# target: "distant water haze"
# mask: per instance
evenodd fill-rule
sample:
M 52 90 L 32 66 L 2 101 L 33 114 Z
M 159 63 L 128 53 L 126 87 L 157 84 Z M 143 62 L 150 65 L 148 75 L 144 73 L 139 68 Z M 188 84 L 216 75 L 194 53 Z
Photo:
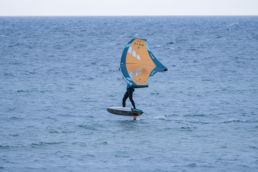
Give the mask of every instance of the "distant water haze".
M 163 15 L 233 15 L 258 15 L 258 0 L 179 0 L 151 0 L 153 1 L 145 0 L 124 0 L 120 1 L 114 0 L 43 0 L 0 0 L 0 16 L 122 16 Z

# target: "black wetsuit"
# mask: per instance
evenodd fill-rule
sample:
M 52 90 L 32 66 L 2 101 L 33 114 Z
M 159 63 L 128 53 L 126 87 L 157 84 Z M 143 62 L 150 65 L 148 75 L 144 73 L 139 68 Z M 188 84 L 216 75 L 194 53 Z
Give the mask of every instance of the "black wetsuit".
M 133 95 L 134 89 L 133 87 L 127 87 L 127 90 L 123 98 L 123 102 L 122 103 L 124 108 L 126 105 L 126 100 L 129 96 L 129 98 L 134 109 L 136 109 L 135 104 L 133 99 Z

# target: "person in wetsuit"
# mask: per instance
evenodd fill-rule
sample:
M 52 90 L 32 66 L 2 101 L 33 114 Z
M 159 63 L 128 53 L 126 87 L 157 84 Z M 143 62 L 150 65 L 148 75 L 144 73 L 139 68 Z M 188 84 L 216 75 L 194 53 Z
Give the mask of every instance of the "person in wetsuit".
M 123 107 L 127 106 L 126 105 L 126 100 L 129 96 L 129 98 L 134 109 L 136 109 L 136 108 L 133 98 L 134 87 L 131 85 L 127 84 L 127 90 L 125 94 L 124 95 L 122 103 Z

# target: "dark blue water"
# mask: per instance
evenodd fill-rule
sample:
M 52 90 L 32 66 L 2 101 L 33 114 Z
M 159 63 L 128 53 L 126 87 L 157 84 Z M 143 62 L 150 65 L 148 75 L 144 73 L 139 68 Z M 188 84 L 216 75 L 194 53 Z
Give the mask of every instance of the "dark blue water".
M 29 18 L 15 17 L 9 18 L 1 17 L 0 22 L 0 171 L 149 171 L 257 171 L 258 165 L 258 17 L 65 17 L 55 18 L 27 17 Z M 128 117 L 115 116 L 105 111 L 108 106 L 120 106 L 126 85 L 119 70 L 119 63 L 124 46 L 134 37 L 147 39 L 151 50 L 155 55 L 169 70 L 165 73 L 159 73 L 149 80 L 149 88 L 135 90 L 134 98 L 137 106 L 146 113 L 135 121 Z

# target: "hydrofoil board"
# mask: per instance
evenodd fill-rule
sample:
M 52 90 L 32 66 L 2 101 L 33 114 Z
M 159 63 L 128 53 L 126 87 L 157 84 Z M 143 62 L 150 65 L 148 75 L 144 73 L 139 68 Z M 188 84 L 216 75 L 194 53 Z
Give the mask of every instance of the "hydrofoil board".
M 108 110 L 107 111 L 113 114 L 125 116 L 138 116 L 143 114 L 143 111 L 139 109 L 134 109 L 127 107 L 110 107 L 106 109 Z

